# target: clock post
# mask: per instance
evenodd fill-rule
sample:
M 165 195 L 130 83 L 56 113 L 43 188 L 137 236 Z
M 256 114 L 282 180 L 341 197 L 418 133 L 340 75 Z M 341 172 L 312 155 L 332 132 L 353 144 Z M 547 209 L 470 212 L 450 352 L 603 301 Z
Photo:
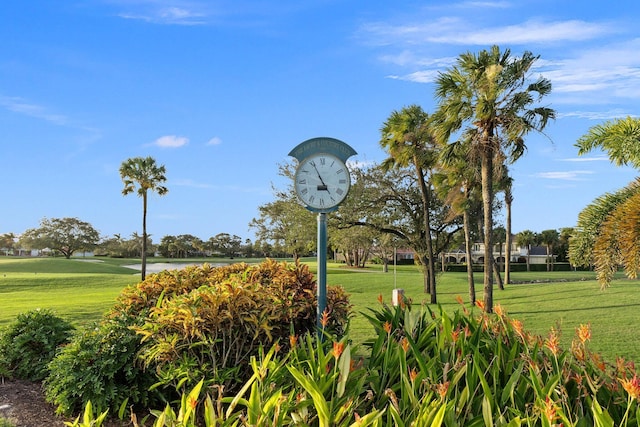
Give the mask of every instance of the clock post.
M 298 197 L 305 205 L 307 209 L 318 214 L 317 219 L 318 226 L 317 235 L 317 325 L 319 332 L 322 328 L 322 317 L 326 307 L 326 292 L 327 258 L 328 245 L 327 240 L 327 213 L 336 210 L 341 202 L 345 199 L 350 188 L 350 174 L 345 164 L 347 159 L 358 153 L 346 143 L 336 139 L 325 137 L 311 138 L 301 143 L 288 154 L 297 159 L 298 163 L 294 180 L 294 186 Z

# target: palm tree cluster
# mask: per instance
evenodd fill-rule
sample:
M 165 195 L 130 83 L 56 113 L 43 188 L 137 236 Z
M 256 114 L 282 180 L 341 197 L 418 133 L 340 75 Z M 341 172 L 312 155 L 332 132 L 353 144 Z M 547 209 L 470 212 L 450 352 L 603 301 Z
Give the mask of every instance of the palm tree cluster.
M 640 266 L 640 178 L 637 178 L 625 187 L 613 193 L 607 193 L 599 197 L 581 211 L 578 217 L 576 232 L 570 242 L 569 254 L 572 265 L 587 266 L 595 265 L 598 279 L 603 286 L 609 285 L 621 264 L 627 276 L 636 279 Z M 640 119 L 629 117 L 610 121 L 593 127 L 577 141 L 578 154 L 583 155 L 595 149 L 600 149 L 606 152 L 613 163 L 619 166 L 629 165 L 635 168 L 640 168 Z
M 437 111 L 430 116 L 418 106 L 413 105 L 392 113 L 381 129 L 381 145 L 390 156 L 382 165 L 389 167 L 413 167 L 416 171 L 423 198 L 425 213 L 429 210 L 430 199 L 436 183 L 439 190 L 444 192 L 457 214 L 463 216 L 466 246 L 470 248 L 469 221 L 471 211 L 481 211 L 483 217 L 484 257 L 484 308 L 491 313 L 493 306 L 493 274 L 495 261 L 493 257 L 493 215 L 495 194 L 498 189 L 505 191 L 505 201 L 512 202 L 511 184 L 506 165 L 519 159 L 526 150 L 524 138 L 531 131 L 542 132 L 550 120 L 555 118 L 555 110 L 537 103 L 552 90 L 550 81 L 543 77 L 531 78 L 533 66 L 539 57 L 527 51 L 518 57 L 512 56 L 509 49 L 501 50 L 497 45 L 476 54 L 470 52 L 460 55 L 454 66 L 439 75 L 436 82 Z M 428 269 L 432 300 L 435 299 L 435 274 L 433 264 L 433 252 L 430 252 Z M 431 229 L 428 215 L 424 215 L 426 239 L 430 240 Z M 469 269 L 470 293 L 474 301 L 472 270 Z

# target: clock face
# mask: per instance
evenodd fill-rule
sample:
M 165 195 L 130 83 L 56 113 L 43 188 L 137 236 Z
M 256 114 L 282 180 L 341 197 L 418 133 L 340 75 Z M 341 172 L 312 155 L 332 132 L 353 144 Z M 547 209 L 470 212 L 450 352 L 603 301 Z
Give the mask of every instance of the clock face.
M 335 207 L 343 201 L 347 195 L 350 187 L 350 175 L 348 170 L 344 163 L 338 158 L 332 154 L 318 153 L 310 156 L 301 161 L 296 171 L 295 178 L 295 189 L 297 194 L 301 201 L 311 208 L 317 210 L 329 209 Z

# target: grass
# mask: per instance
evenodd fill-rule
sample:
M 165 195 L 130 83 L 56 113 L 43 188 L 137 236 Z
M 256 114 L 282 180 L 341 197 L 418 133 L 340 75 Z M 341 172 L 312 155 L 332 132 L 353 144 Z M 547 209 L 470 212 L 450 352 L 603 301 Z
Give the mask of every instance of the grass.
M 618 355 L 640 363 L 640 328 L 636 327 L 640 302 L 640 280 L 617 279 L 609 288 L 602 290 L 591 272 L 514 272 L 512 281 L 523 282 L 543 281 L 543 283 L 525 283 L 509 285 L 504 291 L 494 288 L 494 302 L 501 305 L 511 317 L 521 320 L 529 331 L 544 335 L 553 327 L 559 327 L 562 332 L 562 344 L 567 348 L 579 324 L 591 324 L 592 336 L 591 349 L 603 354 L 606 360 L 613 362 Z M 139 281 L 139 273 L 122 265 L 139 263 L 134 259 L 105 259 L 101 262 L 89 262 L 81 259 L 23 258 L 0 258 L 0 299 L 2 306 L 0 313 L 0 325 L 7 325 L 20 313 L 37 308 L 48 308 L 79 326 L 98 319 L 111 306 L 122 289 Z M 393 287 L 404 289 L 405 295 L 416 303 L 430 300 L 423 290 L 422 274 L 413 266 L 400 266 L 384 274 L 378 265 L 362 269 L 351 269 L 331 262 L 327 268 L 329 285 L 342 284 L 350 295 L 356 312 L 351 325 L 351 335 L 357 343 L 369 337 L 372 331 L 362 313 L 378 306 L 377 295 L 382 295 L 386 303 L 390 303 Z M 466 273 L 442 273 L 438 278 L 438 302 L 445 310 L 451 312 L 462 309 L 455 297 L 468 301 Z M 482 275 L 476 273 L 476 297 L 482 300 Z M 154 259 L 149 262 L 181 262 L 185 260 Z M 315 272 L 315 259 L 305 260 Z M 238 260 L 213 260 L 213 262 L 232 262 Z

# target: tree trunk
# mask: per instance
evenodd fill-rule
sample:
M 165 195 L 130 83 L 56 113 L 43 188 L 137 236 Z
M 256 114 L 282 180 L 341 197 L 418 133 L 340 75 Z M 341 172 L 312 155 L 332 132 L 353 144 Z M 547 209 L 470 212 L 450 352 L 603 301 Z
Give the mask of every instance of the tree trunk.
M 146 277 L 146 269 L 147 247 L 147 231 L 146 227 L 147 207 L 147 193 L 146 190 L 143 194 L 143 215 L 142 238 L 142 242 L 141 265 L 141 280 L 144 281 Z
M 503 261 L 500 261 L 499 265 L 493 265 L 496 269 L 497 274 L 496 275 L 496 279 L 500 290 L 504 290 L 504 286 L 503 281 L 500 275 L 500 273 L 502 270 L 501 266 L 505 264 L 504 263 Z M 503 245 L 501 241 L 499 244 L 499 258 L 502 260 L 503 258 Z
M 505 261 L 504 284 L 507 285 L 510 283 L 510 275 L 511 253 L 512 240 L 511 227 L 511 198 L 505 197 L 506 207 L 506 240 Z
M 430 203 L 430 190 L 427 185 L 422 169 L 417 159 L 414 159 L 414 164 L 416 168 L 418 178 L 422 196 L 423 210 L 424 219 L 425 235 L 428 258 L 426 268 L 427 266 L 429 285 L 429 292 L 431 296 L 431 304 L 437 304 L 436 285 L 433 247 L 430 229 L 430 217 L 429 213 Z
M 495 259 L 493 260 L 494 264 L 494 274 L 496 282 L 497 283 L 500 290 L 504 290 L 504 288 L 502 278 L 500 274 L 500 271 L 496 261 L 495 262 Z
M 473 267 L 471 247 L 472 243 L 470 233 L 470 223 L 468 211 L 466 209 L 463 213 L 463 225 L 465 242 L 465 246 L 467 266 L 467 275 L 468 279 L 469 293 L 470 303 L 475 306 L 476 299 L 474 278 L 473 273 Z
M 493 215 L 492 217 L 493 208 L 493 150 L 487 147 L 482 155 L 481 164 L 481 172 L 484 224 L 484 311 L 488 313 L 493 313 L 493 255 L 492 251 L 493 245 L 492 237 L 493 233 Z
M 418 256 L 420 263 L 420 269 L 421 269 L 423 273 L 424 285 L 424 292 L 430 294 L 430 274 L 428 268 L 428 261 L 425 255 L 419 255 Z
M 527 272 L 530 272 L 530 257 L 531 245 L 528 245 L 527 247 L 527 251 L 526 262 Z

